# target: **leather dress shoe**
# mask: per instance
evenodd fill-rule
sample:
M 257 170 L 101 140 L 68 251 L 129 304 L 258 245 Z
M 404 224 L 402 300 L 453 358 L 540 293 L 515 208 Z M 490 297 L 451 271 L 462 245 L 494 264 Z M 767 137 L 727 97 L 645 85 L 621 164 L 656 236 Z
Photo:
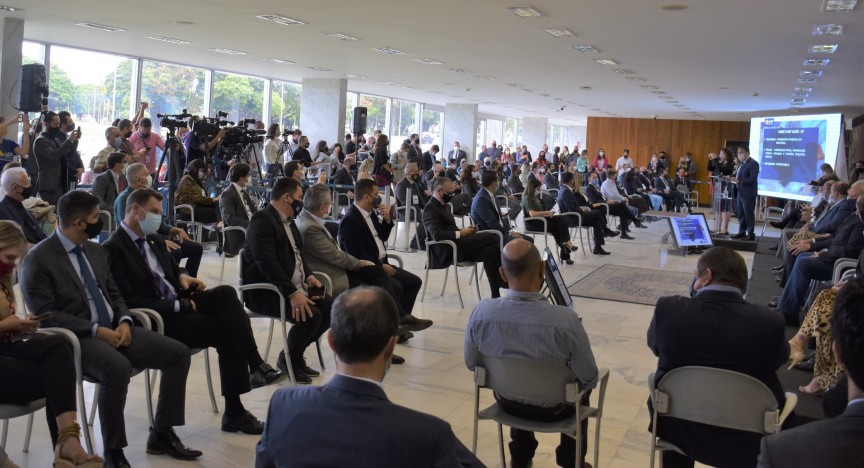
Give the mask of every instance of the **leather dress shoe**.
M 400 318 L 399 323 L 405 330 L 413 332 L 421 331 L 426 329 L 432 326 L 433 322 L 427 319 L 419 319 L 410 314 L 406 314 Z
M 603 235 L 605 237 L 615 237 L 619 235 L 620 233 L 619 231 L 615 231 L 607 228 L 608 229 L 604 230 Z
M 303 359 L 297 362 L 295 366 L 300 368 L 304 373 L 311 377 L 316 377 L 320 376 L 320 373 L 312 368 L 311 368 L 306 364 L 305 357 Z
M 622 232 L 620 236 L 621 239 L 630 240 L 634 240 L 635 238 L 631 236 L 629 236 L 626 232 Z
M 391 357 L 391 364 L 396 364 L 394 365 L 402 364 L 405 362 L 405 358 L 401 356 L 394 354 Z
M 176 459 L 183 460 L 192 460 L 201 456 L 203 452 L 186 447 L 176 434 L 172 428 L 157 431 L 151 427 L 147 441 L 146 448 L 147 453 L 158 455 L 166 454 Z
M 783 265 L 779 265 L 781 266 L 772 267 L 771 270 L 774 274 L 780 273 L 784 270 L 785 266 Z
M 783 229 L 783 225 L 781 222 L 775 221 L 770 221 L 769 224 L 773 227 L 777 229 Z
M 221 422 L 221 430 L 225 432 L 232 432 L 230 433 L 240 432 L 251 435 L 259 435 L 263 433 L 264 424 L 248 411 L 244 411 L 242 415 L 238 417 L 230 418 L 225 414 L 223 414 Z
M 794 365 L 795 368 L 800 370 L 812 372 L 815 365 L 815 356 L 804 360 Z
M 605 250 L 598 246 L 591 252 L 595 255 L 611 255 L 611 253 Z
M 735 239 L 742 239 L 746 237 L 746 233 L 740 233 L 730 236 L 730 238 Z
M 751 233 L 746 236 L 745 240 L 750 241 L 756 241 L 756 239 L 755 234 Z
M 104 458 L 103 467 L 106 468 L 131 468 L 130 464 L 126 458 L 122 449 L 111 449 L 109 450 L 105 450 L 103 454 L 103 460 Z
M 769 303 L 768 301 L 767 306 L 773 309 L 775 309 L 778 307 L 779 303 L 779 301 L 775 300 L 770 302 Z
M 263 362 L 250 375 L 250 384 L 252 388 L 257 388 L 274 383 L 278 383 L 287 378 L 287 373 L 283 372 L 280 370 L 275 369 L 267 363 Z
M 399 332 L 397 343 L 402 344 L 406 342 L 410 339 L 414 337 L 413 333 L 409 331 Z
M 305 372 L 303 368 L 297 366 L 292 363 L 292 370 L 294 375 L 295 383 L 298 384 L 311 384 L 312 382 L 311 377 Z M 284 350 L 282 353 L 281 351 L 277 360 L 277 367 L 286 375 L 290 375 L 288 371 L 287 362 L 284 356 Z

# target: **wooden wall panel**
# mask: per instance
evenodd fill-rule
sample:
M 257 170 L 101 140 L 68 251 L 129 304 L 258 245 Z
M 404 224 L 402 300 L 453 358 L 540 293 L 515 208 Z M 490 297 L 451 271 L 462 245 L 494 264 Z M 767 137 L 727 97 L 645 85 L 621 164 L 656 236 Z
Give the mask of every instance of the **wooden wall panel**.
M 665 120 L 593 117 L 588 117 L 586 141 L 591 161 L 602 147 L 613 166 L 624 150 L 628 148 L 636 166 L 648 164 L 651 154 L 664 150 L 675 166 L 688 150 L 698 166 L 696 179 L 706 181 L 710 178 L 707 169 L 708 154 L 719 152 L 725 140 L 749 140 L 749 122 L 692 120 Z M 700 204 L 710 203 L 710 198 L 704 185 L 696 188 L 700 193 Z

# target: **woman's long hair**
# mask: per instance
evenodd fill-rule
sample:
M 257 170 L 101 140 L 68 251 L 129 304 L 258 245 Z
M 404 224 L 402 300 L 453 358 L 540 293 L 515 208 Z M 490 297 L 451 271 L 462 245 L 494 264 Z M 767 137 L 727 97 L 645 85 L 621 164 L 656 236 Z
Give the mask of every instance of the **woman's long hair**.
M 536 196 L 536 191 L 541 185 L 541 181 L 535 178 L 531 178 L 533 179 L 529 179 L 525 186 L 523 197 L 528 197 L 529 200 L 533 202 L 538 202 L 539 200 Z
M 267 134 L 266 135 L 266 139 L 274 139 L 279 138 L 279 124 L 277 123 L 272 123 L 268 128 Z
M 190 176 L 195 183 L 204 189 L 204 185 L 198 174 L 199 171 L 202 170 L 207 171 L 207 166 L 203 159 L 195 159 L 187 165 L 185 173 Z
M 10 248 L 19 248 L 22 256 L 27 246 L 27 241 L 19 225 L 13 221 L 5 220 L 0 220 L 0 251 Z M 12 273 L 1 278 L 0 281 L 8 294 L 10 303 L 15 304 L 15 299 L 12 284 Z M 10 315 L 10 309 L 9 305 L 0 300 L 0 318 L 4 318 Z

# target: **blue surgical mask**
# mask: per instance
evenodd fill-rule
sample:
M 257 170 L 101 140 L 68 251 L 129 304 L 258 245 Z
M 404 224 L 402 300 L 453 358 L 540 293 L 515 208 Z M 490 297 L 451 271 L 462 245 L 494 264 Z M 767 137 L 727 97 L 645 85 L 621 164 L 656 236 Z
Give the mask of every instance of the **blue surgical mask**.
M 156 233 L 161 226 L 162 222 L 162 217 L 158 214 L 147 212 L 144 220 L 139 221 L 139 225 L 141 229 L 145 236 Z
M 114 140 L 114 147 L 116 148 L 120 148 L 123 142 L 123 141 L 122 137 L 116 137 Z

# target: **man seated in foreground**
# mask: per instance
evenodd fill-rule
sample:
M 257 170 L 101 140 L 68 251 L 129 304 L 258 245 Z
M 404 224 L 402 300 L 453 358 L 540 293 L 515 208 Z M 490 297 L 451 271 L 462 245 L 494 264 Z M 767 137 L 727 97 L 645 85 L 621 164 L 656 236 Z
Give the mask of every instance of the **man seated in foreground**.
M 531 360 L 541 364 L 568 365 L 577 379 L 580 390 L 596 387 L 598 371 L 587 335 L 578 316 L 570 308 L 551 304 L 540 291 L 544 283 L 544 265 L 536 246 L 524 240 L 516 239 L 507 244 L 503 250 L 501 274 L 510 286 L 507 296 L 495 299 L 483 299 L 475 308 L 466 327 L 464 351 L 466 366 L 472 370 L 483 363 L 483 356 L 511 357 Z M 515 399 L 495 393 L 495 399 L 504 410 L 516 416 L 544 421 L 558 421 L 570 418 L 574 413 L 573 405 Z M 513 467 L 530 467 L 538 442 L 532 432 L 511 428 L 510 450 Z M 556 452 L 556 464 L 565 467 L 575 467 L 575 439 L 563 434 Z M 583 461 L 587 450 L 587 419 L 582 427 L 581 467 L 591 467 Z M 587 405 L 590 392 L 586 392 L 581 404 Z
M 861 449 L 861 442 L 864 438 L 864 370 L 864 295 L 864 280 L 859 278 L 848 282 L 838 294 L 831 328 L 834 338 L 833 351 L 838 363 L 845 368 L 848 378 L 848 404 L 844 413 L 837 417 L 811 423 L 763 438 L 758 466 L 762 468 L 794 466 L 821 467 L 841 467 L 864 466 L 864 453 Z
M 658 300 L 647 334 L 648 346 L 658 358 L 655 383 L 671 370 L 687 366 L 703 366 L 729 370 L 751 376 L 765 384 L 773 393 L 780 407 L 786 400 L 775 370 L 789 359 L 789 347 L 784 335 L 785 326 L 782 315 L 759 305 L 747 303 L 743 297 L 748 281 L 747 267 L 741 255 L 727 247 L 713 247 L 699 257 L 693 287 L 693 297 L 667 296 Z M 717 427 L 663 416 L 658 429 L 658 436 L 680 448 L 686 456 L 671 450 L 662 451 L 664 468 L 693 467 L 695 461 L 712 466 L 735 467 L 754 467 L 759 451 L 760 434 Z
M 393 404 L 388 400 L 381 384 L 389 368 L 397 338 L 399 315 L 396 303 L 383 289 L 372 287 L 357 287 L 349 290 L 337 297 L 332 307 L 332 322 L 326 338 L 336 357 L 337 374 L 324 387 L 293 388 L 279 389 L 271 399 L 266 426 L 256 450 L 256 468 L 293 466 L 374 466 L 429 467 L 483 466 L 455 436 L 449 424 L 435 417 Z

